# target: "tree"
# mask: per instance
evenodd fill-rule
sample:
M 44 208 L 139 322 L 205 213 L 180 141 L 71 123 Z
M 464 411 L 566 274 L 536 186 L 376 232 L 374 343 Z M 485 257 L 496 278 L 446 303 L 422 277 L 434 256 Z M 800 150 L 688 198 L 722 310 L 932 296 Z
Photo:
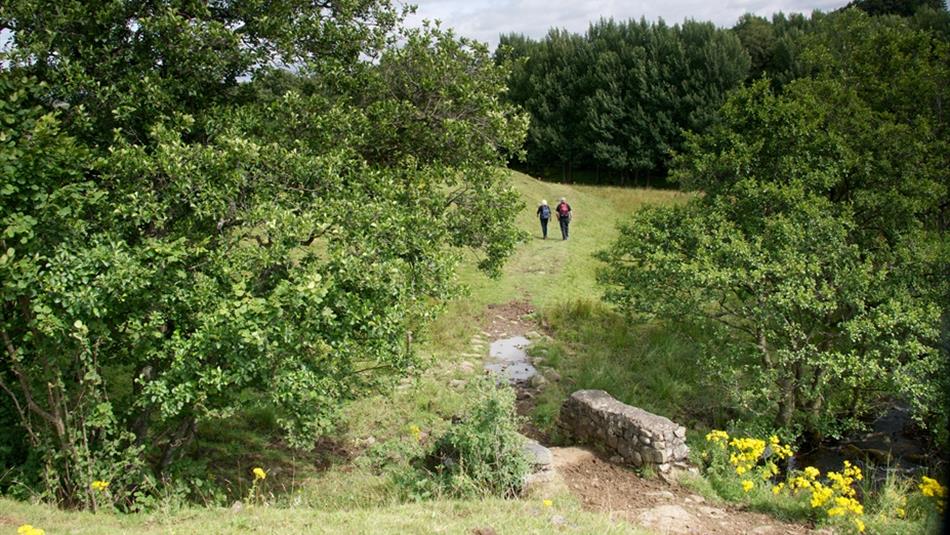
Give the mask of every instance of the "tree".
M 845 9 L 854 7 L 863 11 L 873 16 L 878 15 L 896 15 L 906 17 L 914 16 L 915 12 L 923 8 L 927 8 L 939 10 L 946 10 L 946 4 L 944 0 L 854 0 L 845 6 Z
M 0 6 L 0 26 L 13 30 L 13 45 L 0 76 L 0 334 L 3 342 L 0 386 L 29 443 L 44 456 L 46 492 L 60 504 L 95 508 L 105 496 L 89 487 L 93 480 L 110 480 L 111 498 L 125 506 L 174 465 L 200 430 L 255 405 L 271 407 L 292 446 L 306 448 L 331 425 L 340 404 L 407 370 L 415 362 L 411 341 L 442 299 L 454 294 L 452 270 L 464 249 L 481 255 L 483 269 L 495 273 L 520 237 L 511 224 L 520 204 L 499 167 L 520 150 L 526 120 L 501 101 L 506 71 L 492 63 L 485 48 L 435 28 L 398 31 L 400 15 L 385 1 L 188 3 L 50 3 L 22 0 Z M 274 71 L 280 64 L 294 66 L 295 75 Z
M 734 94 L 721 111 L 722 123 L 704 135 L 691 135 L 685 151 L 676 158 L 674 176 L 686 189 L 703 192 L 685 206 L 648 209 L 622 227 L 621 237 L 601 256 L 608 264 L 599 277 L 608 287 L 608 298 L 634 316 L 690 323 L 705 333 L 707 346 L 700 360 L 707 364 L 743 413 L 776 426 L 811 435 L 835 434 L 856 425 L 884 398 L 897 395 L 913 404 L 918 420 L 945 441 L 948 363 L 937 347 L 941 318 L 950 294 L 944 271 L 950 247 L 945 231 L 950 155 L 940 103 L 946 96 L 947 46 L 897 20 L 879 21 L 853 11 L 825 19 L 806 53 L 816 77 L 794 81 L 776 95 L 764 80 Z
M 528 163 L 540 168 L 558 161 L 565 171 L 575 167 L 607 168 L 623 177 L 629 173 L 664 172 L 669 160 L 669 150 L 681 146 L 684 129 L 703 129 L 709 125 L 728 91 L 741 83 L 747 76 L 749 60 L 738 39 L 708 23 L 689 21 L 671 27 L 662 22 L 600 20 L 592 25 L 583 37 L 554 29 L 539 43 L 516 36 L 504 36 L 496 59 L 518 57 L 521 63 L 512 71 L 510 99 L 530 113 L 532 119 L 527 144 Z

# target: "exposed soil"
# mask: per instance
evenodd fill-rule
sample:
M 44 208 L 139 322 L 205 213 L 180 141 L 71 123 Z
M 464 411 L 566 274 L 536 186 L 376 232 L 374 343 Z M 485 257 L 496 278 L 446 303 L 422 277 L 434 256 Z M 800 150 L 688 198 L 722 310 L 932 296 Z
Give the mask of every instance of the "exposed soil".
M 659 479 L 645 479 L 629 469 L 608 462 L 586 449 L 572 448 L 551 448 L 555 469 L 586 509 L 608 515 L 613 519 L 619 518 L 659 533 L 694 534 L 744 534 L 767 535 L 815 533 L 806 526 L 784 523 L 763 514 L 747 511 L 730 504 L 711 503 L 688 489 Z
M 499 305 L 487 305 L 487 315 L 489 323 L 484 333 L 489 335 L 491 340 L 521 335 L 522 336 L 536 328 L 535 324 L 527 317 L 536 311 L 528 301 L 513 301 L 508 303 Z

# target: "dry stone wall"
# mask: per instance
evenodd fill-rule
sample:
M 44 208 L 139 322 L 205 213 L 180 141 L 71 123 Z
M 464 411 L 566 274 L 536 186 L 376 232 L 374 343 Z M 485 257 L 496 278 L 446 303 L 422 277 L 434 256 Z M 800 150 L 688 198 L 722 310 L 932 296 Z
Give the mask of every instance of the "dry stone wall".
M 685 443 L 686 429 L 664 417 L 621 403 L 602 390 L 582 390 L 574 393 L 561 407 L 559 425 L 562 432 L 577 442 L 599 449 L 617 461 L 637 467 L 653 467 L 664 474 L 674 469 L 687 469 L 688 448 Z

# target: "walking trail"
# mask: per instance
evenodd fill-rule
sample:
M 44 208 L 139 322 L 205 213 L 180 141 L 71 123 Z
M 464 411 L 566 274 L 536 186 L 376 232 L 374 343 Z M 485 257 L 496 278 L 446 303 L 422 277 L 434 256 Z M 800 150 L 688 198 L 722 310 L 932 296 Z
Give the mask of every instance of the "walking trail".
M 744 510 L 741 506 L 708 500 L 675 482 L 643 478 L 631 469 L 611 463 L 589 449 L 581 447 L 552 447 L 546 435 L 527 422 L 521 432 L 548 447 L 552 455 L 553 479 L 549 484 L 564 484 L 587 510 L 603 514 L 661 534 L 745 534 L 766 535 L 819 533 L 804 525 L 785 523 L 763 514 Z M 473 357 L 481 347 L 481 357 L 486 358 L 484 347 L 491 343 L 491 351 L 485 365 L 487 370 L 515 375 L 519 414 L 528 416 L 534 405 L 534 399 L 547 380 L 538 374 L 529 358 L 516 356 L 517 351 L 509 353 L 510 346 L 524 346 L 543 335 L 531 316 L 534 311 L 530 304 L 516 301 L 503 305 L 489 305 L 489 325 L 472 339 L 473 352 L 466 354 Z M 552 380 L 560 380 L 558 374 L 548 372 Z

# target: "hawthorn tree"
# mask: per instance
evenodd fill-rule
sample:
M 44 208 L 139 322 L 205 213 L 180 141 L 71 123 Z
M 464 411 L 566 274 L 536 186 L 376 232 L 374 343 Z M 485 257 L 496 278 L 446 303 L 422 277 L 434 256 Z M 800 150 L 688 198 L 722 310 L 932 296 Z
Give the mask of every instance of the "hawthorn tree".
M 435 27 L 401 29 L 401 13 L 384 0 L 162 2 L 54 2 L 15 0 L 0 6 L 0 26 L 14 35 L 0 78 L 0 389 L 26 440 L 41 455 L 46 495 L 64 505 L 96 508 L 105 498 L 125 505 L 173 466 L 201 426 L 223 421 L 256 404 L 271 407 L 291 446 L 306 448 L 330 426 L 339 405 L 414 363 L 411 341 L 442 300 L 454 294 L 453 268 L 465 249 L 481 256 L 481 268 L 495 273 L 519 237 L 511 222 L 520 205 L 501 169 L 522 144 L 527 120 L 501 101 L 506 70 L 493 64 L 485 48 Z M 89 487 L 93 480 L 111 481 L 109 498 Z
M 685 205 L 644 210 L 623 226 L 620 238 L 600 256 L 608 263 L 600 275 L 609 299 L 636 317 L 686 322 L 705 334 L 705 352 L 697 358 L 708 367 L 742 414 L 775 427 L 812 435 L 836 434 L 856 426 L 885 400 L 897 398 L 912 404 L 916 418 L 942 441 L 946 440 L 948 362 L 939 348 L 940 324 L 950 298 L 946 269 L 950 248 L 946 232 L 950 159 L 946 116 L 941 103 L 947 101 L 948 47 L 930 34 L 910 29 L 904 21 L 875 19 L 853 10 L 825 19 L 805 54 L 816 76 L 793 81 L 776 94 L 766 79 L 735 93 L 721 110 L 722 122 L 705 135 L 691 135 L 686 150 L 675 158 L 674 175 L 686 190 L 702 192 Z

